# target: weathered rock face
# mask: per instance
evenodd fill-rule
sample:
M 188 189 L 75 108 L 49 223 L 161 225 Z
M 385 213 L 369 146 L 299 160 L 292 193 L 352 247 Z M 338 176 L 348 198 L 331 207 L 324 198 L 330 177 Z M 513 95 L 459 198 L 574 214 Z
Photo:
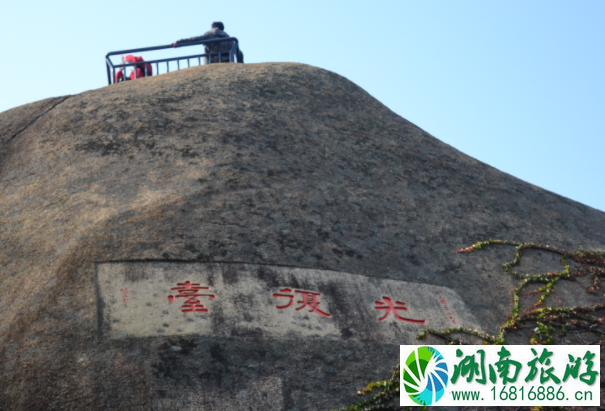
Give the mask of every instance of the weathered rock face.
M 466 156 L 398 116 L 346 79 L 324 70 L 300 64 L 223 64 L 194 68 L 19 107 L 0 113 L 0 410 L 85 409 L 329 409 L 355 402 L 354 392 L 372 379 L 383 379 L 398 361 L 398 336 L 408 344 L 424 325 L 408 322 L 377 323 L 384 312 L 371 305 L 390 290 L 423 290 L 431 285 L 447 288 L 451 315 L 492 333 L 509 315 L 514 280 L 498 269 L 511 255 L 504 246 L 464 257 L 450 252 L 488 238 L 547 243 L 563 247 L 604 250 L 605 214 L 514 178 Z M 182 313 L 176 282 L 200 278 L 216 298 L 200 297 L 208 312 Z M 276 314 L 270 310 L 288 303 L 286 287 L 292 294 L 316 290 L 329 317 L 314 318 L 318 311 L 286 308 Z M 435 296 L 419 291 L 406 297 L 409 311 L 398 313 L 417 320 L 439 316 L 422 305 Z M 284 294 L 273 302 L 272 292 Z M 173 304 L 166 296 L 176 294 Z

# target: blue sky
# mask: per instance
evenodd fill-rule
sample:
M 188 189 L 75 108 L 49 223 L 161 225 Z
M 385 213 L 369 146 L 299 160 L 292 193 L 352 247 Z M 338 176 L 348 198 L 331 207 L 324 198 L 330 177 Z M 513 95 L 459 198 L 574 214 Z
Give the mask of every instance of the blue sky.
M 450 145 L 501 170 L 543 188 L 605 211 L 605 141 L 603 137 L 605 130 L 605 0 L 562 1 L 550 0 L 431 1 L 427 0 L 370 1 L 183 1 L 161 2 L 136 0 L 111 2 L 49 1 L 3 3 L 0 19 L 0 42 L 3 55 L 0 67 L 0 111 L 49 97 L 74 94 L 107 85 L 103 56 L 109 51 L 159 45 L 204 33 L 212 21 L 222 20 L 229 35 L 238 37 L 247 62 L 300 62 L 331 70 L 358 84 L 390 109 Z

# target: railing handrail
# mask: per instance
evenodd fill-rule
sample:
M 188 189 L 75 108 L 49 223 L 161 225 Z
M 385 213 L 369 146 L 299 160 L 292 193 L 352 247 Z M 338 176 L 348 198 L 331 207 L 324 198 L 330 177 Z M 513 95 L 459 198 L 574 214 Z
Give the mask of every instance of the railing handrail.
M 221 42 L 229 41 L 233 41 L 238 45 L 238 39 L 234 37 L 225 37 L 216 39 L 197 41 L 179 43 L 176 47 L 172 45 L 166 45 L 150 47 L 117 51 L 110 52 L 105 55 L 108 57 L 115 55 L 127 54 L 148 51 L 162 50 L 163 49 L 184 47 L 196 45 L 204 45 Z
M 216 43 L 229 42 L 233 42 L 234 44 L 228 52 L 229 54 L 229 61 L 233 61 L 232 56 L 237 52 L 239 45 L 238 39 L 234 37 L 223 37 L 214 39 L 206 40 L 185 42 L 181 43 L 176 46 L 171 45 L 166 45 L 132 49 L 108 52 L 105 57 L 107 67 L 108 83 L 111 85 L 113 81 L 112 75 L 116 68 L 122 68 L 146 64 L 150 64 L 195 58 L 206 57 L 219 54 L 226 53 L 227 51 L 212 52 L 181 57 L 176 57 L 132 63 L 116 64 L 113 63 L 110 58 L 111 56 L 135 53 L 149 51 L 164 50 L 162 49 L 185 47 L 199 45 L 208 45 Z
M 119 64 L 112 64 L 112 68 L 118 68 L 129 67 L 137 65 L 151 64 L 160 63 L 177 59 L 182 59 L 182 60 L 200 57 L 209 55 L 214 54 L 218 54 L 222 52 L 211 52 L 213 53 L 206 53 L 186 56 L 180 57 L 173 57 L 164 59 L 150 60 L 146 60 L 142 62 L 129 63 Z

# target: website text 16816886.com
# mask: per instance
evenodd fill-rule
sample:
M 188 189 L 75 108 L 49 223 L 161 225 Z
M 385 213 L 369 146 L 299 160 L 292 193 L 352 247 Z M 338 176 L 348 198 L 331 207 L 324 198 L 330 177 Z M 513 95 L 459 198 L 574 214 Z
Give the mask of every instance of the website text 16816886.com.
M 493 400 L 509 401 L 524 400 L 535 401 L 533 400 L 544 401 L 568 401 L 572 399 L 580 401 L 584 400 L 588 401 L 592 401 L 593 393 L 589 390 L 581 390 L 571 393 L 572 398 L 570 398 L 568 393 L 565 392 L 562 386 L 557 387 L 553 386 L 548 386 L 546 387 L 542 385 L 536 386 L 522 386 L 518 388 L 514 385 L 509 386 L 504 386 L 499 389 L 495 386 L 491 389 Z
M 480 391 L 466 390 L 463 390 L 459 391 L 452 391 L 452 397 L 454 401 L 476 401 L 480 400 Z

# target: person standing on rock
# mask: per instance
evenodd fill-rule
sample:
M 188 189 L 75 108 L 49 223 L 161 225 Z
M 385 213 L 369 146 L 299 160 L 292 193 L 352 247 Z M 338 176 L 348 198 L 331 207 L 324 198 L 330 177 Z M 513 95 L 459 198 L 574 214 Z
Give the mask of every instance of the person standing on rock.
M 224 26 L 222 22 L 213 22 L 210 30 L 200 36 L 179 40 L 171 44 L 174 48 L 183 45 L 189 42 L 217 39 L 220 38 L 226 38 L 230 36 L 224 31 Z M 221 42 L 213 43 L 205 47 L 205 52 L 208 53 L 222 52 L 210 57 L 210 62 L 208 61 L 208 57 L 204 57 L 204 64 L 223 62 L 229 62 L 229 59 L 224 56 L 230 50 L 234 43 L 230 41 L 228 42 Z M 238 63 L 244 63 L 244 58 L 243 54 L 241 51 L 238 46 L 236 57 Z

